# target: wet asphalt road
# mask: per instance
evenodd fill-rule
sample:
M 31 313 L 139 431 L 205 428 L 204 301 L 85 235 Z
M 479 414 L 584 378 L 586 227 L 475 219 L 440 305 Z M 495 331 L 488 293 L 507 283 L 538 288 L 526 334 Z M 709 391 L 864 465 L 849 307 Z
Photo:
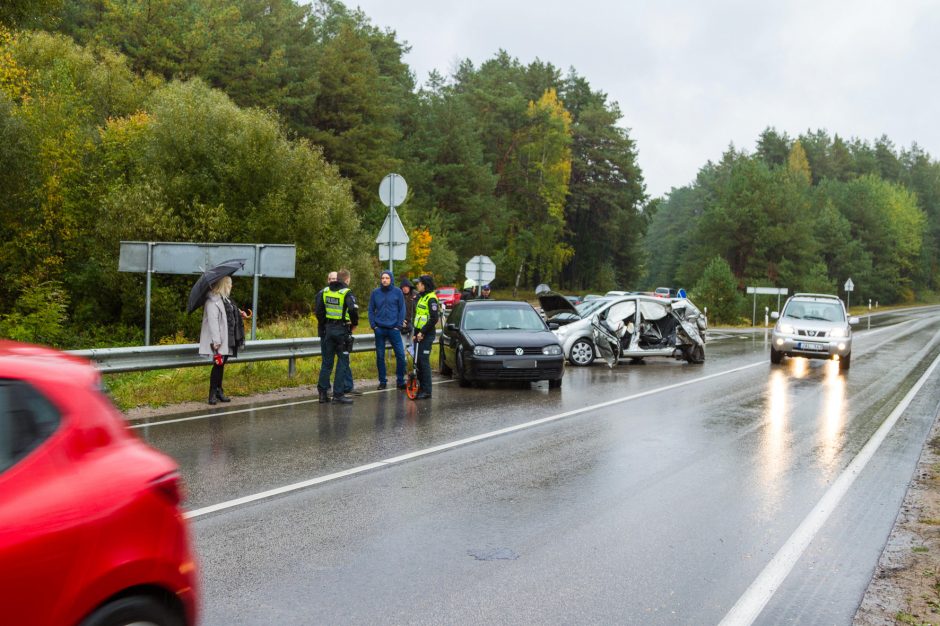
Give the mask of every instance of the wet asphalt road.
M 279 406 L 175 416 L 136 429 L 146 439 L 178 460 L 187 481 L 193 531 L 201 565 L 204 624 L 437 623 L 575 623 L 704 624 L 720 622 L 940 352 L 940 309 L 877 316 L 856 331 L 851 371 L 842 376 L 834 363 L 796 359 L 771 368 L 765 333 L 712 333 L 704 366 L 663 359 L 636 366 L 567 368 L 563 389 L 549 391 L 546 384 L 462 389 L 454 383 L 440 383 L 431 402 L 413 403 L 396 391 L 366 394 L 348 408 L 305 401 Z M 940 371 L 930 377 L 757 618 L 757 623 L 851 623 L 892 525 L 940 401 Z M 338 472 L 379 463 L 366 471 L 211 513 L 199 513 L 205 507 Z M 404 460 L 395 457 L 547 418 L 543 423 Z

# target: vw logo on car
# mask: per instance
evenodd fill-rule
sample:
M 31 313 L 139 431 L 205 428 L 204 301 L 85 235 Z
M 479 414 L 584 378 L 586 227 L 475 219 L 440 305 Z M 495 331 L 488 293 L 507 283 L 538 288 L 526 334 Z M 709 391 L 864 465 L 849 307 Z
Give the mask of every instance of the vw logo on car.
M 520 347 L 517 347 L 515 350 L 515 354 L 518 356 L 522 356 L 524 353 L 524 349 Z

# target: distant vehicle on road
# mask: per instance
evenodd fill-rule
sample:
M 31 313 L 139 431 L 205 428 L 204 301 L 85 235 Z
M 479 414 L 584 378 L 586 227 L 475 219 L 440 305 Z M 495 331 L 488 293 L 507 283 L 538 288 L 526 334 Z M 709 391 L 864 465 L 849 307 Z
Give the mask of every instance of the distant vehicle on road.
M 510 380 L 527 381 L 548 380 L 550 388 L 560 388 L 564 372 L 564 357 L 558 340 L 532 306 L 525 302 L 476 300 L 460 302 L 451 312 L 440 339 L 440 370 L 443 375 L 453 375 L 463 387 L 475 381 L 491 381 Z
M 798 293 L 788 298 L 784 306 L 782 315 L 775 311 L 770 316 L 777 321 L 772 332 L 770 359 L 773 364 L 780 364 L 783 358 L 797 356 L 816 359 L 838 359 L 841 371 L 850 369 L 852 345 L 852 326 L 859 323 L 858 317 L 848 317 L 842 300 L 836 295 Z
M 440 302 L 448 309 L 452 309 L 461 299 L 461 292 L 454 286 L 445 286 L 437 288 L 436 293 Z
M 676 289 L 667 287 L 657 287 L 653 293 L 654 296 L 664 298 L 673 298 L 677 297 L 678 292 Z
M 3 599 L 0 620 L 3 624 L 72 625 L 94 626 L 141 623 L 162 626 L 194 625 L 197 618 L 197 576 L 188 530 L 181 511 L 182 485 L 176 462 L 149 447 L 128 430 L 123 418 L 100 391 L 100 374 L 89 364 L 50 349 L 0 340 L 0 595 Z

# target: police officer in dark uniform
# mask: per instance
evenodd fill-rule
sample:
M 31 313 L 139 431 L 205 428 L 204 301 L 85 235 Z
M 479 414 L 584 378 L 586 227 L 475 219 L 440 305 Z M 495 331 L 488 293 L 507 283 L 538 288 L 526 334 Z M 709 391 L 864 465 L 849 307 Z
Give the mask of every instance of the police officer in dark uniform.
M 439 317 L 440 306 L 432 277 L 428 275 L 422 275 L 417 281 L 418 300 L 415 307 L 415 315 L 414 324 L 415 338 L 418 342 L 417 349 L 417 365 L 419 385 L 419 391 L 415 399 L 431 399 L 431 373 L 430 356 L 436 333 L 436 327 Z
M 342 269 L 337 272 L 337 280 L 330 283 L 316 303 L 316 316 L 324 329 L 321 335 L 321 348 L 322 362 L 318 383 L 319 403 L 330 402 L 330 376 L 336 359 L 336 373 L 334 377 L 332 401 L 343 404 L 350 404 L 354 401 L 345 395 L 345 386 L 350 366 L 349 361 L 349 340 L 358 324 L 358 307 L 354 296 L 349 287 L 350 275 L 349 270 Z

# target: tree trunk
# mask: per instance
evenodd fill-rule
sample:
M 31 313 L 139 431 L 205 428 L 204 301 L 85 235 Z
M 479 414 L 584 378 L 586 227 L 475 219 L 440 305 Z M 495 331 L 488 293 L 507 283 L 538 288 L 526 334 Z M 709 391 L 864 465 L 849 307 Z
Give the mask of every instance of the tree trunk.
M 513 290 L 513 298 L 516 299 L 517 297 L 519 284 L 521 280 L 521 277 L 524 265 L 524 262 L 521 262 L 518 270 Z

